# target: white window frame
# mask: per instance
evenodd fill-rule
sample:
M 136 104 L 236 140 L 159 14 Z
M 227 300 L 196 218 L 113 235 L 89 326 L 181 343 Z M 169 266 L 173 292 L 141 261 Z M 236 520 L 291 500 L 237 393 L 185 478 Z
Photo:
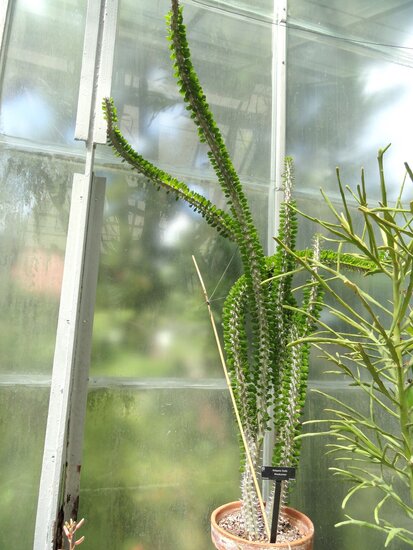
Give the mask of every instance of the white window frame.
M 91 345 L 105 190 L 105 180 L 94 176 L 93 169 L 96 144 L 106 144 L 106 133 L 101 106 L 103 97 L 110 95 L 118 4 L 117 0 L 88 0 L 75 135 L 75 139 L 84 141 L 86 148 L 85 169 L 83 174 L 74 174 L 64 268 L 51 385 L 34 539 L 33 550 L 57 550 L 61 545 L 62 528 L 65 521 L 77 517 L 79 498 L 84 426 L 86 410 Z

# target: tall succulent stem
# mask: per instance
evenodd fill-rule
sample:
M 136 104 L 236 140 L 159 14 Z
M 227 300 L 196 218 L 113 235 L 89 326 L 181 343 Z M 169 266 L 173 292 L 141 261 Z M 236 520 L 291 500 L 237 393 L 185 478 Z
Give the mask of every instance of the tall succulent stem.
M 228 294 L 223 311 L 224 342 L 233 390 L 256 471 L 260 473 L 262 462 L 262 445 L 265 432 L 272 428 L 277 436 L 273 461 L 275 465 L 297 465 L 300 445 L 296 438 L 300 431 L 308 374 L 308 345 L 301 345 L 292 351 L 288 348 L 289 340 L 309 335 L 320 311 L 321 287 L 315 268 L 304 296 L 303 307 L 313 320 L 310 324 L 304 314 L 293 311 L 296 304 L 292 289 L 293 273 L 297 265 L 293 255 L 297 227 L 295 206 L 292 198 L 293 170 L 292 160 L 287 157 L 285 165 L 285 203 L 282 208 L 279 238 L 285 246 L 278 245 L 276 255 L 266 259 L 246 196 L 219 129 L 212 114 L 192 63 L 182 13 L 178 0 L 172 0 L 172 8 L 167 17 L 171 53 L 178 85 L 197 128 L 200 141 L 206 143 L 209 149 L 209 158 L 229 207 L 227 212 L 220 209 L 202 195 L 193 191 L 185 184 L 146 160 L 131 147 L 120 131 L 113 99 L 104 99 L 103 106 L 108 124 L 108 142 L 113 146 L 115 153 L 159 188 L 165 188 L 198 212 L 222 235 L 234 241 L 238 246 L 243 266 L 243 274 Z M 248 468 L 244 468 L 242 486 L 244 516 L 251 540 L 262 538 L 263 522 L 257 502 L 257 497 Z M 318 252 L 304 251 L 296 253 L 306 258 L 318 257 Z M 270 407 L 275 411 L 271 426 L 268 411 Z M 335 253 L 328 252 L 329 257 L 335 259 Z M 349 264 L 354 260 L 348 255 Z

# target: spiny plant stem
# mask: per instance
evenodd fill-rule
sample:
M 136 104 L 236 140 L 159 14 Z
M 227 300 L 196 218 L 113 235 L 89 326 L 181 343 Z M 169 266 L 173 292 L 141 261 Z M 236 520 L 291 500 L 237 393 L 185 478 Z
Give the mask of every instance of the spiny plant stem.
M 251 452 L 251 442 L 248 442 L 247 437 L 248 437 L 244 429 L 238 409 L 237 401 L 236 401 L 221 345 L 210 303 L 204 282 L 194 255 L 192 257 L 201 286 L 207 306 L 213 331 L 219 354 L 225 377 L 229 391 L 240 434 L 242 439 L 245 454 L 246 454 L 248 466 L 248 471 L 253 481 L 254 487 L 258 497 L 259 504 L 264 522 L 267 537 L 270 538 L 270 529 L 267 521 L 267 517 L 265 512 L 265 508 L 255 472 L 256 462 L 256 454 Z
M 225 195 L 229 199 L 230 209 L 236 222 L 237 242 L 239 246 L 245 274 L 249 288 L 250 314 L 252 320 L 254 357 L 256 363 L 254 367 L 255 377 L 259 386 L 264 387 L 268 380 L 270 358 L 269 321 L 267 290 L 261 284 L 265 270 L 264 252 L 251 216 L 250 210 L 238 176 L 234 168 L 218 127 L 215 122 L 191 61 L 190 52 L 186 37 L 186 32 L 182 16 L 182 10 L 177 0 L 172 0 L 172 8 L 169 19 L 171 48 L 175 63 L 180 90 L 192 113 L 199 132 L 200 139 L 208 144 L 210 151 L 210 159 Z M 259 430 L 258 439 L 262 438 L 267 425 L 265 412 L 268 405 L 265 401 L 265 394 L 256 396 L 259 402 L 257 422 Z

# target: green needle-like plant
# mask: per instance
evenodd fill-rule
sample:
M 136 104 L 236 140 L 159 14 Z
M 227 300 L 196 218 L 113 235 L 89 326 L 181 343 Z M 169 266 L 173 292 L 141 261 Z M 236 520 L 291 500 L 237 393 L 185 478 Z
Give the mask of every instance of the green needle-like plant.
M 242 185 L 227 150 L 222 136 L 212 114 L 192 63 L 179 0 L 172 0 L 172 10 L 167 16 L 171 54 L 179 88 L 198 130 L 199 139 L 208 145 L 210 161 L 228 203 L 228 212 L 223 211 L 203 196 L 190 190 L 188 186 L 155 166 L 134 150 L 121 133 L 113 100 L 106 98 L 103 104 L 108 126 L 108 140 L 116 154 L 158 187 L 166 189 L 202 215 L 219 233 L 235 242 L 239 249 L 244 273 L 228 293 L 223 312 L 223 334 L 228 368 L 250 454 L 258 476 L 261 472 L 264 435 L 269 429 L 274 431 L 273 465 L 295 467 L 298 463 L 300 443 L 296 438 L 301 429 L 301 420 L 307 387 L 309 344 L 305 341 L 293 347 L 288 346 L 289 342 L 309 337 L 321 310 L 321 287 L 316 266 L 303 293 L 302 311 L 298 311 L 292 288 L 296 262 L 290 252 L 295 250 L 297 226 L 294 202 L 292 198 L 293 170 L 291 159 L 286 158 L 284 181 L 285 202 L 280 214 L 279 244 L 276 254 L 268 259 L 264 253 Z M 244 521 L 251 540 L 263 538 L 263 522 L 250 470 L 244 466 L 241 483 Z M 314 256 L 314 265 L 323 260 L 327 262 L 337 256 L 332 252 L 320 252 L 317 240 L 313 251 L 296 252 L 304 260 Z M 342 263 L 356 264 L 356 267 L 371 266 L 368 261 L 348 255 L 342 257 Z
M 375 502 L 369 519 L 348 516 L 340 525 L 354 524 L 381 531 L 386 534 L 385 548 L 392 542 L 403 541 L 413 547 L 413 529 L 409 528 L 413 519 L 413 315 L 412 302 L 413 280 L 413 202 L 404 208 L 402 201 L 404 181 L 395 204 L 390 204 L 385 180 L 383 157 L 385 150 L 381 150 L 378 155 L 380 200 L 375 206 L 369 205 L 363 172 L 360 185 L 354 193 L 350 188 L 345 191 L 338 177 L 342 205 L 338 210 L 324 194 L 334 221 L 321 220 L 303 214 L 327 232 L 329 240 L 333 238 L 341 250 L 356 250 L 361 261 L 368 261 L 372 267 L 369 272 L 373 280 L 372 291 L 368 292 L 346 273 L 340 261 L 328 265 L 321 260 L 303 258 L 285 246 L 295 256 L 295 260 L 316 277 L 329 300 L 325 310 L 333 321 L 329 324 L 321 323 L 313 334 L 303 339 L 297 339 L 302 344 L 314 344 L 334 368 L 333 372 L 359 389 L 364 407 L 354 407 L 343 399 L 324 394 L 331 402 L 328 420 L 319 421 L 328 426 L 324 433 L 334 438 L 329 447 L 339 464 L 332 471 L 349 482 L 348 492 L 343 502 L 343 509 L 352 497 L 366 491 Z M 406 163 L 406 173 L 413 182 L 412 171 Z M 350 291 L 352 300 L 343 298 Z M 338 323 L 342 328 L 334 328 Z

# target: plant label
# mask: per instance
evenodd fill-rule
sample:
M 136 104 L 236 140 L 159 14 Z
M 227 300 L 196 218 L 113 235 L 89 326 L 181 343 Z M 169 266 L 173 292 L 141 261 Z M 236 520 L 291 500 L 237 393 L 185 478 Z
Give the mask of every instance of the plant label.
M 292 467 L 276 467 L 266 466 L 262 468 L 262 478 L 267 479 L 278 481 L 284 481 L 288 480 L 295 479 L 296 475 L 296 469 Z
M 265 479 L 275 480 L 275 489 L 273 506 L 272 510 L 271 533 L 270 542 L 275 544 L 277 537 L 277 532 L 280 509 L 280 502 L 282 483 L 284 481 L 295 479 L 296 475 L 296 469 L 292 467 L 275 467 L 267 466 L 262 468 L 262 477 Z

